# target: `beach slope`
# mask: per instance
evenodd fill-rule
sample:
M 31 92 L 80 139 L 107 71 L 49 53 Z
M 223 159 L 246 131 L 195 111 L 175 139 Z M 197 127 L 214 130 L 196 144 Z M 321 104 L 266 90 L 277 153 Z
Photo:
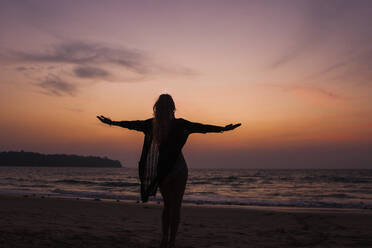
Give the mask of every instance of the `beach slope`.
M 161 205 L 155 204 L 144 204 L 125 202 L 72 199 L 35 196 L 8 196 L 2 195 L 0 199 L 0 247 L 130 247 L 158 247 L 160 236 L 160 225 Z M 261 208 L 239 208 L 196 206 L 183 206 L 182 217 L 178 238 L 178 248 L 193 247 L 297 247 L 372 247 L 372 210 L 297 209 Z

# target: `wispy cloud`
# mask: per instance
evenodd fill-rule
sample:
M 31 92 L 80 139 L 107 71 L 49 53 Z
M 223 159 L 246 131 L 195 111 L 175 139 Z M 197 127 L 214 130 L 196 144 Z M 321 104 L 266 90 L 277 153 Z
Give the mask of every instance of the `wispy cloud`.
M 336 93 L 332 91 L 323 89 L 323 88 L 312 86 L 308 86 L 286 85 L 281 85 L 265 84 L 266 87 L 276 88 L 279 89 L 290 92 L 290 93 L 294 94 L 301 99 L 306 102 L 308 102 L 326 107 L 333 107 L 337 108 L 346 109 L 350 107 L 346 104 L 352 99 L 350 97 Z
M 49 75 L 45 80 L 40 83 L 35 84 L 37 85 L 37 86 L 43 89 L 43 93 L 56 96 L 66 96 L 64 95 L 74 96 L 77 92 L 77 88 L 74 84 L 66 82 L 62 80 L 57 76 L 51 75 Z
M 341 43 L 350 43 L 354 36 L 360 36 L 363 32 L 363 38 L 370 40 L 372 36 L 367 32 L 370 28 L 367 24 L 370 17 L 370 14 L 364 10 L 370 9 L 372 5 L 370 1 L 350 1 L 346 0 L 330 1 L 315 0 L 306 2 L 299 3 L 299 10 L 302 15 L 302 25 L 300 29 L 296 31 L 297 35 L 292 38 L 296 41 L 292 46 L 287 47 L 283 47 L 282 52 L 268 64 L 268 69 L 276 69 L 296 61 L 303 56 L 311 54 L 316 49 L 322 49 L 328 38 L 334 36 L 339 37 L 339 42 L 333 46 L 337 46 Z
M 157 76 L 165 75 L 170 76 L 186 76 L 184 77 L 199 75 L 196 71 L 188 68 L 176 66 L 171 66 L 157 63 L 145 52 L 137 49 L 119 48 L 108 44 L 78 41 L 68 42 L 65 41 L 51 46 L 43 50 L 37 51 L 8 51 L 1 61 L 15 65 L 15 70 L 23 73 L 32 80 L 36 78 L 45 77 L 44 82 L 35 84 L 47 90 L 48 94 L 59 96 L 74 95 L 83 82 L 94 82 L 98 79 L 102 82 L 137 82 L 151 79 Z M 71 81 L 75 83 L 66 83 Z M 84 81 L 79 80 L 84 78 Z M 49 75 L 56 75 L 52 77 Z
M 10 52 L 10 57 L 17 61 L 22 62 L 58 64 L 88 65 L 93 64 L 97 65 L 110 64 L 114 64 L 133 71 L 140 74 L 145 74 L 149 72 L 150 62 L 149 58 L 145 54 L 145 53 L 135 49 L 119 48 L 113 48 L 103 44 L 83 42 L 65 42 L 52 46 L 49 50 L 38 52 L 28 52 L 14 51 Z
M 74 68 L 74 72 L 77 77 L 84 78 L 104 78 L 109 76 L 110 74 L 109 72 L 103 69 L 95 67 L 89 66 L 78 66 Z
M 320 77 L 335 71 L 339 69 L 347 66 L 348 64 L 347 62 L 343 61 L 339 62 L 337 62 L 328 66 L 320 71 L 312 74 L 304 78 L 307 80 L 312 79 L 314 79 Z
M 112 75 L 107 68 L 114 66 L 140 76 L 146 76 L 158 74 L 163 74 L 187 76 L 199 74 L 194 70 L 186 67 L 158 64 L 145 52 L 137 49 L 121 48 L 113 47 L 107 44 L 84 42 L 63 42 L 52 46 L 45 50 L 33 52 L 11 51 L 7 53 L 7 61 L 18 63 L 47 64 L 49 65 L 56 64 L 69 64 L 75 66 L 74 74 L 79 77 L 107 77 Z
M 292 87 L 291 90 L 300 94 L 308 97 L 315 100 L 324 100 L 343 101 L 347 101 L 351 99 L 349 98 L 336 93 L 319 88 L 311 87 Z
M 338 83 L 345 82 L 356 84 L 372 84 L 372 49 L 365 48 L 360 51 L 356 51 L 345 55 L 340 61 L 330 64 L 317 72 L 303 78 L 303 80 L 308 81 L 312 81 L 322 79 L 320 78 L 328 77 L 328 79 Z
M 27 71 L 28 69 L 28 68 L 23 66 L 20 66 L 16 67 L 17 72 L 18 71 L 22 71 L 20 72 L 24 71 Z
M 286 51 L 277 58 L 269 65 L 269 69 L 276 69 L 296 59 L 310 47 L 310 44 L 306 43 L 300 43 L 295 47 Z

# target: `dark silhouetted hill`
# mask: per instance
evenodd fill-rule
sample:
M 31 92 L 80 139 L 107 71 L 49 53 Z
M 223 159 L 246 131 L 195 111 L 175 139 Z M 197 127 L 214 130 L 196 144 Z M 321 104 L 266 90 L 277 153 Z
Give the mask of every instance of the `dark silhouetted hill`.
M 55 154 L 43 154 L 31 152 L 17 151 L 10 151 L 6 152 L 0 152 L 0 166 L 31 166 L 54 167 L 121 167 L 121 163 L 117 160 L 112 160 L 105 157 L 103 158 L 95 156 L 81 156 L 77 155 Z

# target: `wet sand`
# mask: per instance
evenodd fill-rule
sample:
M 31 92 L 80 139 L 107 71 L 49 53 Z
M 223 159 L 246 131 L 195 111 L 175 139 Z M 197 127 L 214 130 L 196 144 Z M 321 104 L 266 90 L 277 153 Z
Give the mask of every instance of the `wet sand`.
M 73 199 L 36 196 L 8 196 L 2 195 L 0 199 L 0 247 L 130 247 L 158 247 L 160 238 L 160 225 L 161 205 L 127 202 L 105 201 L 86 199 Z M 182 210 L 182 218 L 177 241 L 177 247 L 181 248 L 192 247 L 288 247 L 372 247 L 372 210 L 309 209 L 293 208 L 251 208 L 217 207 L 185 205 Z

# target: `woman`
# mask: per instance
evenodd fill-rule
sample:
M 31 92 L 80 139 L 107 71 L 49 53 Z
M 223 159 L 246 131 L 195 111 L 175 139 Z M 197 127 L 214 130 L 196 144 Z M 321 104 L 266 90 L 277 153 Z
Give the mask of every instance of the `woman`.
M 228 125 L 224 127 L 190 122 L 181 118 L 175 118 L 175 105 L 172 97 L 168 94 L 161 94 L 153 107 L 154 117 L 143 121 L 114 121 L 103 116 L 96 116 L 99 120 L 105 123 L 143 132 L 145 135 L 143 148 L 139 164 L 139 176 L 141 183 L 141 198 L 143 202 L 148 201 L 148 196 L 155 196 L 158 185 L 164 201 L 164 207 L 162 215 L 162 239 L 160 247 L 174 247 L 177 230 L 179 225 L 181 205 L 188 175 L 188 169 L 181 150 L 190 134 L 195 133 L 221 132 L 232 130 L 242 124 Z M 170 238 L 167 238 L 170 230 Z

